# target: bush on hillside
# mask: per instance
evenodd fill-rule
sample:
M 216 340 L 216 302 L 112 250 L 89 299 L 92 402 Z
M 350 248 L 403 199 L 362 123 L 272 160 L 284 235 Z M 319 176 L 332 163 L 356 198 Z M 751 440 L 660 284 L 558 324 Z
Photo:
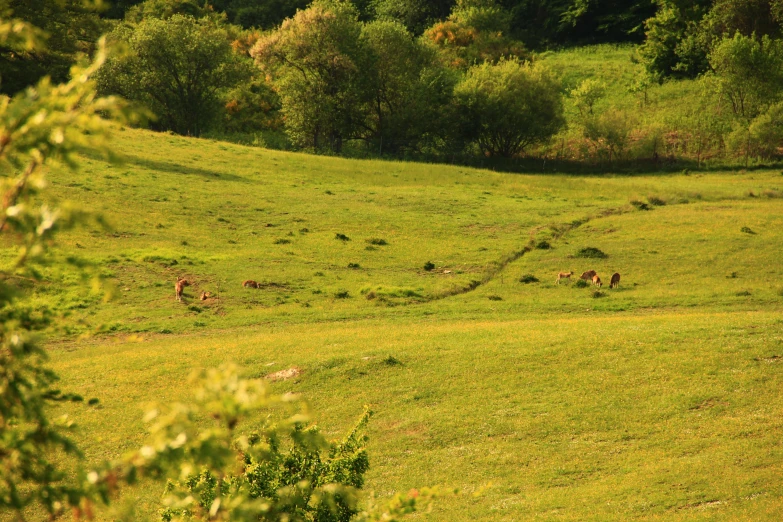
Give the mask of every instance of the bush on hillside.
M 526 274 L 520 277 L 519 281 L 520 283 L 527 284 L 535 283 L 540 282 L 538 278 L 531 274 Z
M 609 256 L 599 249 L 592 247 L 586 247 L 579 250 L 573 257 L 578 258 L 603 259 Z
M 522 63 L 517 58 L 500 59 L 497 64 L 484 63 L 470 68 L 464 79 L 455 89 L 455 102 L 458 113 L 460 134 L 466 142 L 474 144 L 484 155 L 510 157 L 521 153 L 529 146 L 546 141 L 559 131 L 565 123 L 560 85 L 546 67 L 540 64 Z

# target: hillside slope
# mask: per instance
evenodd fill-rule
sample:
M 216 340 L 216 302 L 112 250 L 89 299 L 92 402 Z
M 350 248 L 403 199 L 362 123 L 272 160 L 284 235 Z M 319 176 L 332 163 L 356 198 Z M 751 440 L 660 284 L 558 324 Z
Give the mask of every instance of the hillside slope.
M 103 212 L 115 230 L 77 230 L 63 235 L 58 254 L 95 262 L 118 295 L 106 304 L 75 286 L 71 275 L 50 271 L 36 298 L 70 313 L 51 348 L 54 365 L 71 391 L 101 399 L 100 407 L 61 406 L 82 425 L 82 441 L 91 459 L 115 456 L 143 441 L 142 405 L 151 400 L 175 401 L 188 392 L 182 384 L 191 370 L 233 360 L 251 377 L 296 365 L 303 371 L 298 379 L 273 384 L 276 391 L 299 391 L 311 402 L 318 422 L 332 435 L 349 426 L 367 402 L 378 412 L 370 427 L 371 468 L 367 488 L 383 495 L 421 484 L 447 484 L 471 492 L 491 482 L 483 497 L 462 496 L 438 501 L 432 520 L 737 519 L 776 519 L 781 515 L 781 356 L 780 312 L 783 307 L 779 244 L 783 238 L 783 176 L 773 171 L 635 176 L 510 175 L 450 166 L 336 159 L 269 151 L 125 129 L 116 140 L 127 161 L 118 167 L 87 158 L 82 174 L 51 173 L 52 195 Z M 619 289 L 580 288 L 572 281 L 555 286 L 557 271 L 596 269 L 606 283 L 614 270 L 623 274 Z M 159 492 L 154 487 L 133 493 L 142 512 L 154 512 Z M 173 282 L 179 274 L 195 280 L 184 303 L 174 301 Z M 588 246 L 606 253 L 602 259 L 577 257 Z M 71 334 L 101 328 L 102 335 L 78 341 Z M 202 288 L 220 297 L 203 303 L 196 297 Z M 240 287 L 245 278 L 263 282 L 261 290 Z M 539 282 L 521 283 L 522 275 L 533 275 Z

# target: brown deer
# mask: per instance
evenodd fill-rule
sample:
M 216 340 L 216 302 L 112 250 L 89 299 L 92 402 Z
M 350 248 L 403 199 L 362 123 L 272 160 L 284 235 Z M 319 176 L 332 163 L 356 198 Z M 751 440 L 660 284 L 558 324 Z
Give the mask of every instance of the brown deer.
M 593 276 L 592 280 L 592 284 L 599 287 L 599 289 L 602 285 L 602 282 L 599 276 L 597 274 Z
M 619 273 L 614 273 L 611 278 L 610 284 L 610 288 L 615 288 L 619 287 L 620 279 L 621 277 Z
M 212 297 L 212 296 L 211 292 L 206 291 L 202 291 L 202 292 L 200 295 L 200 299 L 201 301 L 205 301 L 210 298 Z
M 592 280 L 596 273 L 594 270 L 590 270 L 583 273 L 580 277 L 580 279 L 589 281 Z
M 560 280 L 566 278 L 570 278 L 573 274 L 573 272 L 560 272 L 557 277 L 556 282 L 556 284 L 559 284 Z
M 242 283 L 242 287 L 249 288 L 259 288 L 259 283 L 253 280 L 247 280 Z
M 175 286 L 175 295 L 177 301 L 182 301 L 182 297 L 185 287 L 191 286 L 190 282 L 183 278 L 178 277 Z

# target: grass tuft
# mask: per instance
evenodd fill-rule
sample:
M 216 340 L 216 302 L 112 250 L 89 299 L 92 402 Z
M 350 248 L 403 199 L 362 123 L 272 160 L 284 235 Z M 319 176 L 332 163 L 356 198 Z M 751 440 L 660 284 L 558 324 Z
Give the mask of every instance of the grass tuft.
M 526 274 L 520 277 L 519 281 L 520 283 L 527 284 L 535 283 L 540 282 L 538 278 L 532 274 Z
M 401 366 L 405 364 L 400 360 L 392 355 L 390 355 L 382 361 L 382 362 L 388 366 Z

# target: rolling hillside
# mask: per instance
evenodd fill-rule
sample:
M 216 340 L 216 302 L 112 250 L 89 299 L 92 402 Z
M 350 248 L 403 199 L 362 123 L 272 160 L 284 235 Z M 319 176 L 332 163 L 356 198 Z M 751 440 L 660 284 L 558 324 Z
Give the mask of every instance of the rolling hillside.
M 302 392 L 322 428 L 337 437 L 371 403 L 369 490 L 382 495 L 419 485 L 445 484 L 469 493 L 489 484 L 483 495 L 440 499 L 429 520 L 777 519 L 782 515 L 781 422 L 783 270 L 779 264 L 783 225 L 783 178 L 778 170 L 630 176 L 513 175 L 441 165 L 349 160 L 270 151 L 126 129 L 115 138 L 126 162 L 116 166 L 88 157 L 80 174 L 51 173 L 52 195 L 103 213 L 113 229 L 89 228 L 62 234 L 57 255 L 92 262 L 116 294 L 108 303 L 78 287 L 70 274 L 50 270 L 36 297 L 68 314 L 50 342 L 53 365 L 71 391 L 101 400 L 100 406 L 63 405 L 82 427 L 80 438 L 91 459 L 114 457 L 144 441 L 142 410 L 147 401 L 182 399 L 186 377 L 193 369 L 233 361 L 252 377 L 295 366 L 303 371 L 298 378 L 273 384 L 274 390 Z M 557 271 L 596 269 L 606 283 L 615 270 L 623 275 L 619 289 L 580 287 L 572 280 L 555 286 Z M 194 280 L 184 303 L 176 303 L 172 286 L 177 275 Z M 159 490 L 138 490 L 140 512 L 154 512 Z M 578 257 L 590 247 L 606 254 L 603 258 Z M 196 297 L 203 289 L 220 297 L 202 302 Z M 247 278 L 263 283 L 260 289 L 241 288 Z

